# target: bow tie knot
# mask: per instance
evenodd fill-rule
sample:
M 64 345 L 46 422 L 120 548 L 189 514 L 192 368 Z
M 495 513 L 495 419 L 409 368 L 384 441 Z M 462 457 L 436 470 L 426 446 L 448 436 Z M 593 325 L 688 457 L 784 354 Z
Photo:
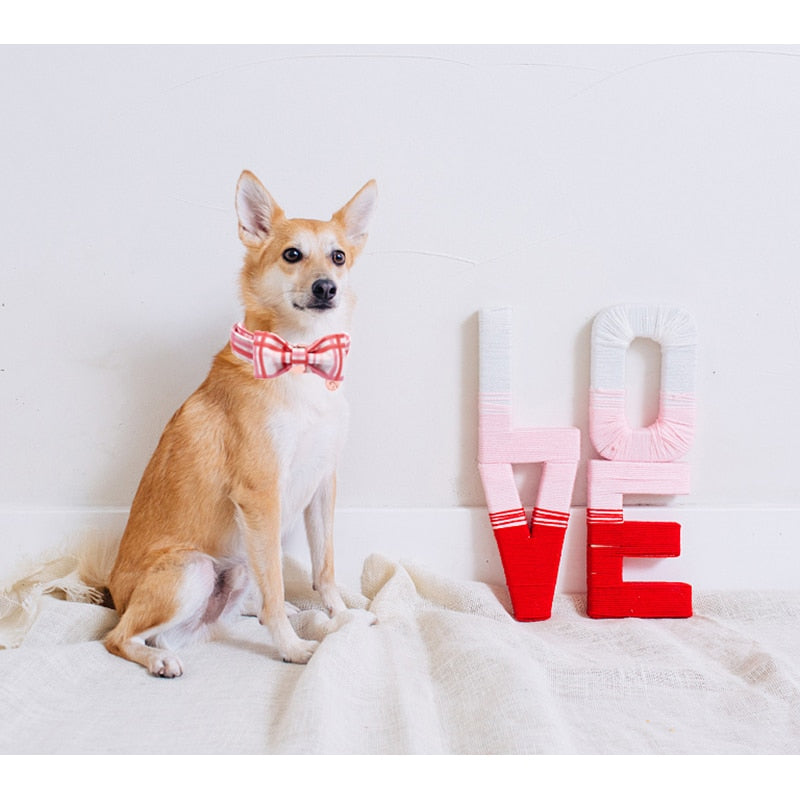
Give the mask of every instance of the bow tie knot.
M 325 379 L 327 388 L 335 390 L 343 380 L 343 365 L 350 346 L 350 336 L 345 333 L 338 333 L 322 337 L 309 345 L 293 345 L 274 333 L 266 331 L 248 331 L 242 324 L 237 324 L 232 327 L 230 342 L 232 351 L 240 358 L 253 363 L 254 377 L 261 379 L 273 378 L 288 372 L 312 372 Z

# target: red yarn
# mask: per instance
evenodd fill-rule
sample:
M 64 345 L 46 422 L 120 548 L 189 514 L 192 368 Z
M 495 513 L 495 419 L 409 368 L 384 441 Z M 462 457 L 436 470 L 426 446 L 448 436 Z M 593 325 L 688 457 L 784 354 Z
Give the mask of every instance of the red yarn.
M 563 544 L 569 517 L 566 513 L 534 508 L 530 527 L 526 521 L 524 509 L 520 508 L 511 511 L 494 513 L 490 516 L 501 559 L 512 604 L 514 617 L 519 621 L 541 621 L 550 617 Z
M 623 582 L 623 557 L 651 558 L 675 557 L 680 555 L 680 524 L 675 522 L 647 521 L 622 521 L 610 522 L 594 520 L 621 516 L 621 512 L 606 512 L 590 509 L 587 514 L 587 612 L 590 618 L 686 618 L 692 616 L 692 588 L 689 584 L 674 582 Z

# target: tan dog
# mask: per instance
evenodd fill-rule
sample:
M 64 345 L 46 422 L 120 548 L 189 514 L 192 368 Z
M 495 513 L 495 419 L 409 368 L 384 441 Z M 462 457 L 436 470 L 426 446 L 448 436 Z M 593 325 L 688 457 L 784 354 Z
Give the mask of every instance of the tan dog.
M 333 391 L 342 375 L 320 376 L 299 364 L 275 377 L 254 377 L 254 364 L 229 343 L 215 358 L 207 378 L 170 420 L 139 485 L 108 586 L 121 619 L 104 641 L 110 652 L 145 666 L 151 674 L 174 678 L 184 671 L 179 659 L 170 651 L 225 616 L 239 613 L 252 577 L 261 595 L 259 617 L 285 662 L 307 663 L 318 643 L 300 638 L 285 615 L 281 536 L 299 518 L 304 517 L 311 555 L 314 586 L 334 620 L 348 616 L 334 579 L 332 534 L 336 459 L 346 429 L 347 407 L 341 391 Z M 348 331 L 353 301 L 348 285 L 349 271 L 364 245 L 378 190 L 372 180 L 328 221 L 288 219 L 256 177 L 245 170 L 237 183 L 236 201 L 240 238 L 247 249 L 240 283 L 245 312 L 240 335 L 270 331 L 290 343 L 308 345 L 323 337 Z

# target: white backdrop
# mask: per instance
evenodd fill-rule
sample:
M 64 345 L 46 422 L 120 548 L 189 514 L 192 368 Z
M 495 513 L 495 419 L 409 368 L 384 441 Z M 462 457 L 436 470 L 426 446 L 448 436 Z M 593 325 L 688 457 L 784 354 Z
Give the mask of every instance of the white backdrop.
M 674 505 L 710 508 L 798 506 L 797 392 L 800 374 L 800 46 L 228 47 L 0 47 L 2 178 L 0 188 L 0 508 L 126 507 L 165 421 L 201 380 L 237 315 L 236 277 L 241 260 L 233 203 L 235 182 L 243 167 L 255 172 L 290 216 L 329 216 L 369 178 L 377 178 L 381 199 L 369 243 L 354 276 L 360 298 L 347 386 L 354 414 L 340 476 L 340 508 L 452 508 L 485 504 L 476 468 L 477 311 L 484 306 L 511 305 L 515 308 L 515 409 L 521 425 L 581 426 L 588 458 L 589 325 L 600 308 L 620 302 L 675 303 L 691 310 L 699 327 L 698 426 L 692 454 L 693 490 Z M 636 347 L 631 356 L 633 379 L 652 370 L 652 349 Z M 580 467 L 574 502 L 585 504 L 585 466 Z M 534 476 L 522 477 L 524 496 L 530 503 Z

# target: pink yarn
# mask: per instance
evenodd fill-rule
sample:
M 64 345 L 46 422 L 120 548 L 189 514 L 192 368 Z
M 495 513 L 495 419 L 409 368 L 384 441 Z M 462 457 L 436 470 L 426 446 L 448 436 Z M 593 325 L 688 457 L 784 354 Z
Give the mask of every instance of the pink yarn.
M 593 326 L 589 429 L 591 442 L 603 459 L 588 462 L 587 545 L 587 613 L 591 618 L 652 617 L 688 617 L 692 615 L 692 588 L 689 584 L 672 582 L 627 582 L 623 580 L 623 560 L 628 557 L 673 558 L 680 554 L 680 527 L 679 523 L 624 520 L 623 503 L 624 494 L 663 495 L 687 494 L 690 487 L 690 465 L 674 461 L 687 453 L 693 438 L 696 411 L 693 391 L 696 329 L 690 315 L 678 308 L 619 305 L 599 313 Z M 662 346 L 662 369 L 658 420 L 646 428 L 631 429 L 626 416 L 625 354 L 635 336 L 652 338 Z
M 680 526 L 676 523 L 624 521 L 623 500 L 625 494 L 670 495 L 689 493 L 690 466 L 674 461 L 688 451 L 693 437 L 695 414 L 693 384 L 695 325 L 686 312 L 671 307 L 615 306 L 599 314 L 594 323 L 592 338 L 592 374 L 590 396 L 590 438 L 603 460 L 591 460 L 588 465 L 587 539 L 588 614 L 593 617 L 652 616 L 691 616 L 691 586 L 675 583 L 628 583 L 622 580 L 622 562 L 625 557 L 669 557 L 680 553 Z M 481 313 L 478 467 L 516 618 L 522 620 L 546 619 L 550 614 L 580 451 L 580 431 L 576 428 L 513 428 L 510 367 L 511 309 L 492 309 Z M 626 418 L 625 353 L 636 336 L 651 337 L 663 347 L 659 418 L 649 427 L 632 430 Z M 535 506 L 529 523 L 514 479 L 513 464 L 541 463 L 543 467 Z
M 623 506 L 623 494 L 670 495 L 687 494 L 690 490 L 690 465 L 682 462 L 668 462 L 660 463 L 589 460 L 587 470 L 589 518 L 600 521 L 596 515 L 602 512 L 619 512 L 621 522 L 621 510 Z
M 694 377 L 696 354 L 696 330 L 693 318 L 684 310 L 676 307 L 623 304 L 608 308 L 598 314 L 592 326 L 589 435 L 597 452 L 606 459 L 625 461 L 668 462 L 687 454 L 692 442 L 695 420 Z M 659 413 L 656 421 L 648 427 L 632 429 L 627 421 L 625 404 L 626 392 L 625 374 L 627 350 L 636 337 L 652 339 L 660 345 L 662 357 Z
M 580 452 L 580 431 L 576 428 L 512 428 L 510 402 L 496 395 L 481 395 L 479 407 L 479 444 L 478 455 L 479 469 L 490 514 L 517 508 L 521 505 L 513 474 L 512 464 L 543 463 L 536 503 L 537 508 L 569 513 L 573 488 Z
M 591 389 L 590 394 L 589 423 L 591 440 L 599 454 L 607 459 L 625 461 L 665 462 L 679 458 L 687 453 L 693 440 L 695 420 L 695 400 L 692 394 L 661 394 L 658 419 L 648 427 L 631 429 L 626 416 L 626 395 L 624 391 L 614 391 Z
M 519 620 L 546 620 L 550 615 L 565 533 L 568 525 L 572 494 L 580 451 L 580 431 L 576 428 L 549 429 L 543 428 L 514 428 L 512 420 L 510 354 L 511 334 L 511 310 L 506 308 L 482 311 L 480 317 L 480 373 L 478 466 L 486 498 L 489 516 L 503 566 L 515 617 Z M 537 497 L 529 522 L 522 506 L 513 471 L 513 464 L 542 463 L 542 469 Z

